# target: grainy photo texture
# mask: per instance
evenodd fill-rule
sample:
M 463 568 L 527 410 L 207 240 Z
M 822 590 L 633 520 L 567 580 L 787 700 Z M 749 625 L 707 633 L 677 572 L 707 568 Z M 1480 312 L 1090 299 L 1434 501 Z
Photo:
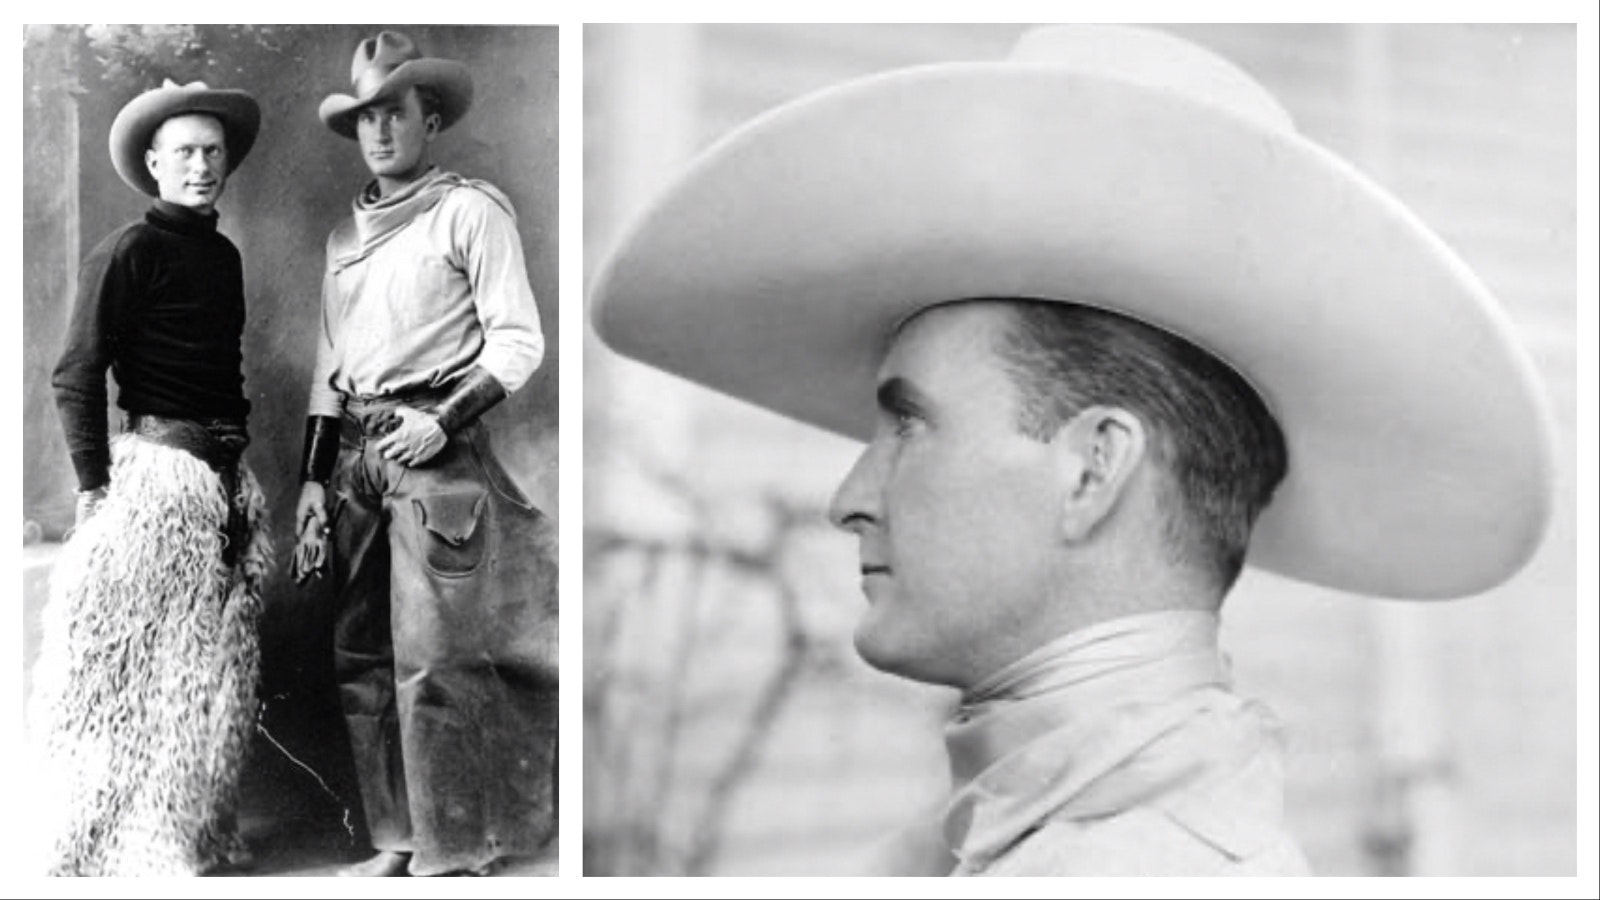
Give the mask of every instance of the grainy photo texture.
M 555 875 L 558 656 L 557 651 L 557 31 L 556 27 L 60 25 L 25 29 L 24 654 L 28 746 L 39 754 L 37 845 L 23 857 L 53 875 Z

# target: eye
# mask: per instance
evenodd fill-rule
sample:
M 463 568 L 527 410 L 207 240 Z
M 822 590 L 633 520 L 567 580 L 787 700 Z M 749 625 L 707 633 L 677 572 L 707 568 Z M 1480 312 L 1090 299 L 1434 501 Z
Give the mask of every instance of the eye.
M 911 436 L 921 423 L 921 419 L 912 411 L 903 409 L 892 412 L 895 434 L 903 438 Z

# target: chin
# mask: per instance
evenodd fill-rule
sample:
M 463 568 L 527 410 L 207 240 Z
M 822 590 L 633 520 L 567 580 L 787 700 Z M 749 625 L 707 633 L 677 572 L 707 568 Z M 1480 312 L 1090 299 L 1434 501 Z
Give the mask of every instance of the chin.
M 854 646 L 859 656 L 869 665 L 882 672 L 915 681 L 937 685 L 958 686 L 958 680 L 938 669 L 936 655 L 910 645 L 904 640 L 897 640 L 877 622 L 874 622 L 870 611 L 858 626 L 854 635 Z

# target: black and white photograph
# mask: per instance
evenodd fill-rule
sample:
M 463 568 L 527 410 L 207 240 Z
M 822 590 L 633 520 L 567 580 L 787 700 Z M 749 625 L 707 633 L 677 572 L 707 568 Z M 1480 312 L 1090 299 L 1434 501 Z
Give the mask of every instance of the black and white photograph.
M 386 8 L 401 24 L 20 24 L 20 228 L 9 244 L 22 295 L 10 323 L 23 369 L 13 492 L 24 519 L 8 708 L 11 813 L 0 837 L 18 896 L 279 896 L 270 878 L 309 878 L 311 896 L 678 897 L 1202 896 L 1589 897 L 1600 895 L 1599 434 L 1600 165 L 1596 10 L 1569 1 L 1519 4 L 468 4 Z M 183 18 L 199 10 L 61 8 L 59 18 Z M 239 19 L 327 17 L 322 9 L 239 6 L 211 11 Z M 381 885 L 368 878 L 543 879 Z M 1009 875 L 1001 886 L 924 880 Z
M 1579 240 L 1578 30 L 1571 24 L 639 24 L 584 27 L 584 875 L 1569 876 L 1580 872 L 1592 761 L 1577 755 L 1594 659 L 1580 654 L 1578 491 L 1594 461 L 1580 463 L 1578 266 L 1593 255 Z
M 23 25 L 23 683 L 29 783 L 12 798 L 31 815 L 21 874 L 69 876 L 554 876 L 558 874 L 558 26 L 346 25 Z

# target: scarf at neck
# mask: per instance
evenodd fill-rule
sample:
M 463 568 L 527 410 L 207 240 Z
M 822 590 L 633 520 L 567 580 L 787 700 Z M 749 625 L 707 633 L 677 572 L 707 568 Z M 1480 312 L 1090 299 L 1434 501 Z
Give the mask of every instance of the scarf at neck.
M 1258 751 L 1262 731 L 1254 713 L 1215 688 L 1227 688 L 1226 663 L 1217 649 L 1218 617 L 1205 611 L 1170 611 L 1124 618 L 1083 629 L 1049 643 L 998 672 L 967 692 L 945 731 L 955 789 L 944 818 L 944 839 L 951 852 L 966 866 L 983 866 L 1048 819 L 1085 819 L 1113 814 L 1167 795 L 1198 776 L 1209 763 Z M 1201 713 L 1221 715 L 1224 727 L 1203 729 L 1198 735 L 1183 727 Z
M 431 210 L 453 189 L 464 186 L 480 190 L 509 212 L 513 211 L 505 195 L 488 183 L 432 167 L 420 177 L 388 196 L 379 196 L 376 181 L 369 183 L 356 197 L 352 205 L 352 232 L 341 228 L 332 254 L 333 268 L 337 273 L 362 261 L 394 237 L 419 216 Z

